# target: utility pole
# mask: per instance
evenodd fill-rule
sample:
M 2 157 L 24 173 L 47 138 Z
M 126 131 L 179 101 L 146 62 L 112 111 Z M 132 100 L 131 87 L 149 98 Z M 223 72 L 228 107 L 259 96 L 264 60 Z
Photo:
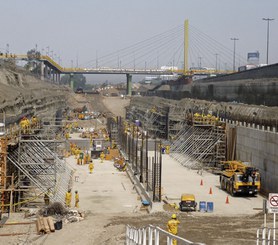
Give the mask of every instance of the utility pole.
M 46 55 L 49 56 L 49 46 L 47 46 L 46 49 Z
M 98 67 L 98 52 L 96 50 L 96 70 Z
M 264 18 L 261 20 L 267 21 L 267 49 L 266 60 L 266 64 L 268 64 L 268 60 L 269 48 L 269 22 L 275 20 L 272 18 L 273 19 L 269 18 Z
M 6 44 L 6 54 L 9 54 L 9 44 Z
M 202 57 L 198 57 L 199 61 L 199 70 L 202 66 Z
M 235 73 L 235 56 L 236 50 L 235 52 L 236 48 L 236 41 L 240 39 L 237 38 L 232 38 L 230 39 L 234 41 L 233 57 L 233 70 Z
M 218 64 L 217 63 L 218 59 L 217 61 L 218 57 L 219 54 L 216 53 L 215 55 L 216 57 L 215 70 L 216 72 L 218 70 L 217 66 Z
M 159 52 L 157 52 L 157 69 L 159 69 Z
M 134 71 L 135 69 L 135 52 L 134 54 L 134 61 L 133 59 Z

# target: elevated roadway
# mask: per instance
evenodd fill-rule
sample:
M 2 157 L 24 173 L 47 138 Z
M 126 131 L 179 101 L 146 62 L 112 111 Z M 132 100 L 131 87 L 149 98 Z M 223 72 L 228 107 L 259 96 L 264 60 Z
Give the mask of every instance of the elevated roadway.
M 176 72 L 172 70 L 152 69 L 141 69 L 119 68 L 110 68 L 106 67 L 92 68 L 68 68 L 60 66 L 60 65 L 51 58 L 49 56 L 43 55 L 38 56 L 33 58 L 23 54 L 0 54 L 0 59 L 9 59 L 22 60 L 29 61 L 33 59 L 44 63 L 44 64 L 57 72 L 61 74 L 123 74 L 146 75 L 171 75 Z

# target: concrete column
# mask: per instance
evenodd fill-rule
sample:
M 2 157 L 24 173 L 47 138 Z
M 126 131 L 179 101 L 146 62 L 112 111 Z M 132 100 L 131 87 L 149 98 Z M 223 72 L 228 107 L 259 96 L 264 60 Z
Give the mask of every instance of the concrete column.
M 44 80 L 44 62 L 42 61 L 40 62 L 41 74 L 41 80 Z
M 45 64 L 44 67 L 44 78 L 48 79 L 48 68 Z
M 52 78 L 53 84 L 55 81 L 55 72 L 52 68 L 51 70 Z
M 57 81 L 59 85 L 60 85 L 61 76 L 60 78 L 61 73 L 58 73 L 58 81 Z
M 74 84 L 73 75 L 71 72 L 69 82 L 70 83 L 69 85 L 73 90 L 74 88 Z
M 132 92 L 132 75 L 128 74 L 126 74 L 127 80 L 127 87 L 126 94 L 129 96 L 131 96 Z
M 59 72 L 55 71 L 55 83 L 58 83 L 58 73 Z

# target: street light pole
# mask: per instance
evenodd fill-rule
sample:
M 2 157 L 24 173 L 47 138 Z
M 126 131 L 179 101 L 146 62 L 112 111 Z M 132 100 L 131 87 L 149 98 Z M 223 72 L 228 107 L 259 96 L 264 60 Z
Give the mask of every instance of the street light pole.
M 235 55 L 236 45 L 236 41 L 240 39 L 237 38 L 232 38 L 230 39 L 234 41 L 233 57 L 233 70 L 235 73 Z
M 268 18 L 264 18 L 261 20 L 267 21 L 267 49 L 266 60 L 266 64 L 268 64 L 268 60 L 269 48 L 269 22 L 274 20 L 275 19 Z
M 216 58 L 215 71 L 219 70 L 217 68 L 218 63 L 217 65 L 217 62 L 218 54 L 217 53 L 215 54 Z

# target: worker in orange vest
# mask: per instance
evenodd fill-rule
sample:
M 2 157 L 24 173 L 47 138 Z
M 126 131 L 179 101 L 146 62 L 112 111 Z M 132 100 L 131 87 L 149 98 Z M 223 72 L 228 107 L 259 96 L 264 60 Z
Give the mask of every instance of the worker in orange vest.
M 168 232 L 169 232 L 174 235 L 177 235 L 178 233 L 178 226 L 180 223 L 180 222 L 177 218 L 176 214 L 172 214 L 172 216 L 170 220 L 169 220 L 167 224 Z M 174 238 L 172 244 L 175 245 L 177 244 L 177 242 Z

